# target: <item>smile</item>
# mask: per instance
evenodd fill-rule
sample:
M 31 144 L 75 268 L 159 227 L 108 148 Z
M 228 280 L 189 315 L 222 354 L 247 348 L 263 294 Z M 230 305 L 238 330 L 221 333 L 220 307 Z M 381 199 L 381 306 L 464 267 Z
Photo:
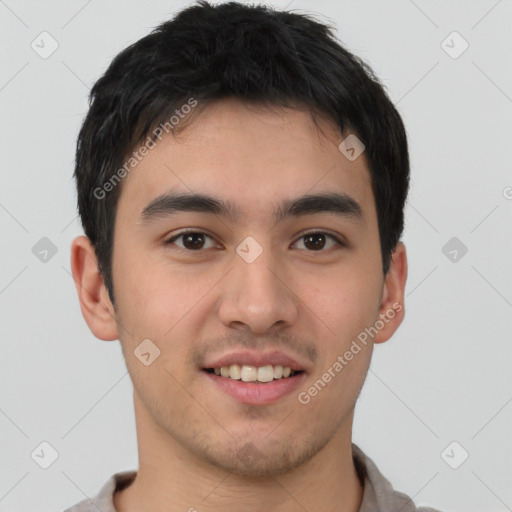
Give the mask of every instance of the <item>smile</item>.
M 302 372 L 293 370 L 289 367 L 278 365 L 255 366 L 238 364 L 233 364 L 229 366 L 224 366 L 206 369 L 207 372 L 226 378 L 234 380 L 240 380 L 243 382 L 252 382 L 267 383 L 276 380 L 292 377 L 296 374 Z

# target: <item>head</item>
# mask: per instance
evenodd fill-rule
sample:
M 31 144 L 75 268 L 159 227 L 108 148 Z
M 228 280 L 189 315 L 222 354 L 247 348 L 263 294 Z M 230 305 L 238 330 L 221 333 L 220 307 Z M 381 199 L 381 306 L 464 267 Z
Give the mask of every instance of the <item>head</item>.
M 277 474 L 297 466 L 323 449 L 340 429 L 347 428 L 370 362 L 373 344 L 388 340 L 402 320 L 406 265 L 405 249 L 400 240 L 403 229 L 403 211 L 409 183 L 409 165 L 406 134 L 401 118 L 369 66 L 340 45 L 331 28 L 308 16 L 231 2 L 214 6 L 199 1 L 120 53 L 92 89 L 89 109 L 78 138 L 75 172 L 79 211 L 86 235 L 73 242 L 72 265 L 84 317 L 96 337 L 107 340 L 119 339 L 134 386 L 138 415 L 199 459 L 244 474 Z M 302 370 L 296 392 L 264 405 L 243 402 L 219 390 L 208 371 L 214 362 L 232 351 L 280 352 L 292 357 Z M 249 444 L 259 454 L 255 463 L 243 459 Z M 338 358 L 349 351 L 353 354 L 344 364 Z M 143 364 L 140 351 L 151 354 Z

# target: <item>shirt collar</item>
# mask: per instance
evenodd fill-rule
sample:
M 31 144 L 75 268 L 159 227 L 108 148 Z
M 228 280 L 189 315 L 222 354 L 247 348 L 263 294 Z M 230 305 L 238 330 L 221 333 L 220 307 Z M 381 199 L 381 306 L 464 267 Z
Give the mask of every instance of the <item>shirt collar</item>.
M 360 479 L 363 485 L 363 495 L 360 507 L 359 512 L 419 512 L 411 499 L 406 495 L 393 489 L 392 485 L 381 473 L 372 459 L 367 456 L 356 444 L 352 443 L 352 449 L 354 464 Z
M 352 443 L 352 449 L 354 464 L 363 487 L 363 495 L 359 512 L 397 512 L 419 512 L 409 497 L 399 492 L 395 491 L 390 483 L 381 473 L 375 464 L 356 444 Z M 117 473 L 110 477 L 93 500 L 100 510 L 104 512 L 116 512 L 113 497 L 114 493 L 123 489 L 133 482 L 137 474 L 136 469 Z M 65 512 L 84 512 L 90 509 L 73 507 Z

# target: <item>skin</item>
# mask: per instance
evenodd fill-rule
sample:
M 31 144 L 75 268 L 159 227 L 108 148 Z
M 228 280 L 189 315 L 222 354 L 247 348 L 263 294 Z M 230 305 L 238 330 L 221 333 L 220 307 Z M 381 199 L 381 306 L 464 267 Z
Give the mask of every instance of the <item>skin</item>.
M 314 510 L 356 512 L 361 504 L 362 488 L 352 460 L 351 443 L 354 408 L 369 368 L 374 344 L 388 340 L 403 321 L 403 307 L 307 405 L 299 403 L 296 391 L 270 405 L 244 405 L 217 389 L 197 366 L 208 355 L 219 356 L 236 348 L 280 349 L 308 363 L 307 379 L 298 391 L 307 390 L 351 345 L 358 334 L 403 300 L 407 273 L 406 251 L 402 242 L 395 248 L 389 272 L 383 275 L 375 204 L 365 154 L 350 162 L 337 148 L 343 137 L 330 120 L 319 118 L 319 131 L 308 112 L 287 109 L 251 107 L 232 99 L 212 103 L 177 136 L 167 135 L 123 181 L 116 218 L 113 257 L 114 309 L 99 273 L 94 250 L 86 237 L 77 237 L 72 244 L 72 269 L 84 318 L 94 335 L 103 340 L 120 340 L 133 385 L 139 456 L 139 472 L 133 484 L 114 496 L 118 512 L 170 510 L 227 511 L 278 511 Z M 200 192 L 236 202 L 244 214 L 235 222 L 207 213 L 183 212 L 143 223 L 140 216 L 144 206 L 163 193 L 171 191 Z M 324 212 L 274 223 L 271 216 L 275 204 L 303 194 L 328 191 L 348 194 L 361 205 L 364 219 L 343 218 Z M 186 250 L 183 237 L 166 246 L 165 241 L 185 227 L 208 234 L 200 251 Z M 261 245 L 263 253 L 250 265 L 236 254 L 236 247 L 249 235 Z M 344 237 L 347 244 L 344 248 L 327 237 L 323 249 L 316 250 L 303 239 L 304 232 L 327 232 Z M 143 365 L 132 352 L 147 337 L 162 351 L 150 366 Z M 237 455 L 247 442 L 256 447 L 256 461 L 250 466 Z

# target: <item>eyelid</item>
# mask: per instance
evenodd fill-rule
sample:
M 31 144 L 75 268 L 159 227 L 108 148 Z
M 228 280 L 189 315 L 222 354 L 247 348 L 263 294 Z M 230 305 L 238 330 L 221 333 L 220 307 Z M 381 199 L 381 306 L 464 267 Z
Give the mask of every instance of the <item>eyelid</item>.
M 338 249 L 343 248 L 348 246 L 348 244 L 343 236 L 334 233 L 328 230 L 322 229 L 314 229 L 304 232 L 300 233 L 296 238 L 292 245 L 295 245 L 299 240 L 308 235 L 313 234 L 320 234 L 332 239 L 334 241 Z M 332 250 L 336 248 L 335 246 L 331 248 L 326 250 L 312 251 L 305 251 L 307 252 L 316 253 L 314 252 L 323 253 L 321 252 L 327 253 Z
M 174 240 L 178 239 L 183 236 L 191 233 L 204 235 L 209 238 L 215 241 L 215 237 L 207 232 L 203 229 L 195 228 L 186 228 L 185 230 L 179 231 L 171 236 L 165 239 L 164 244 L 172 244 Z M 177 247 L 180 249 L 185 250 L 188 252 L 202 252 L 200 251 L 192 251 L 184 249 Z
M 346 247 L 348 244 L 343 236 L 325 229 L 319 228 L 315 229 L 311 229 L 296 235 L 295 240 L 291 245 L 295 245 L 301 238 L 311 234 L 322 234 L 332 238 L 337 245 L 341 247 Z M 202 229 L 203 228 L 186 228 L 173 235 L 165 240 L 164 244 L 172 244 L 174 240 L 179 239 L 180 237 L 190 233 L 205 235 L 215 241 L 215 237 Z M 197 252 L 199 253 L 205 250 L 191 251 L 193 250 L 184 249 L 178 246 L 177 249 L 190 253 Z M 323 250 L 318 251 L 307 251 L 310 252 L 328 252 Z
M 313 229 L 300 233 L 297 235 L 297 239 L 305 236 L 311 234 L 322 234 L 327 235 L 331 237 L 337 241 L 339 243 L 345 245 L 348 243 L 342 235 L 335 232 L 333 232 L 327 229 Z

